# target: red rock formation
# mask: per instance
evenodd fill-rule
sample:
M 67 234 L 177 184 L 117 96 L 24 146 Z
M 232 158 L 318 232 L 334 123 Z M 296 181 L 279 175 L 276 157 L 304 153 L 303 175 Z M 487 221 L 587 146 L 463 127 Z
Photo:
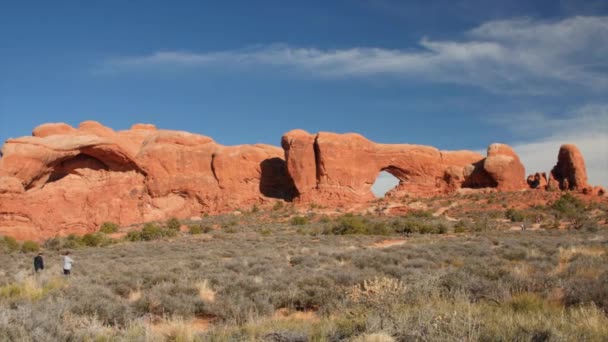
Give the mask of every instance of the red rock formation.
M 491 144 L 487 150 L 487 157 L 482 160 L 467 167 L 465 171 L 465 179 L 462 187 L 473 188 L 495 188 L 502 191 L 509 191 L 525 189 L 526 187 L 525 169 L 519 158 L 512 148 L 504 144 Z
M 182 217 L 199 216 L 204 213 L 215 213 L 264 202 L 274 198 L 291 199 L 295 190 L 287 173 L 282 148 L 264 145 L 225 147 L 216 143 L 210 138 L 185 132 L 158 130 L 152 125 L 134 125 L 131 130 L 116 132 L 96 122 L 86 121 L 77 130 L 65 124 L 47 124 L 34 128 L 34 136 L 8 140 L 3 147 L 0 162 L 0 234 L 12 235 L 21 239 L 38 239 L 73 233 L 84 233 L 96 230 L 103 221 L 111 221 L 124 225 L 154 220 L 164 220 L 171 216 Z
M 555 180 L 561 190 L 573 190 L 582 191 L 585 189 L 590 187 L 587 181 L 586 169 L 584 159 L 580 151 L 575 145 L 569 144 L 565 144 L 560 147 L 557 164 L 553 168 L 551 172 L 551 178 Z
M 527 177 L 527 183 L 530 188 L 535 189 L 546 189 L 548 184 L 548 181 L 546 173 L 542 172 L 543 173 L 536 173 Z
M 314 136 L 302 131 L 292 131 L 283 136 L 283 146 L 286 151 L 287 168 L 298 191 L 300 201 L 315 202 L 332 205 L 366 201 L 372 199 L 371 187 L 381 171 L 387 171 L 400 180 L 400 184 L 386 196 L 397 196 L 407 193 L 421 195 L 430 195 L 444 193 L 459 187 L 465 177 L 464 170 L 466 166 L 483 158 L 480 154 L 468 151 L 449 152 L 426 146 L 399 144 L 392 145 L 374 143 L 357 134 L 339 134 L 322 132 Z
M 7 234 L 23 239 L 39 239 L 72 233 L 94 232 L 104 220 L 126 225 L 171 217 L 188 218 L 206 213 L 226 212 L 278 199 L 332 206 L 361 204 L 373 198 L 371 187 L 381 171 L 389 172 L 401 182 L 386 195 L 392 197 L 405 195 L 428 196 L 453 192 L 463 187 L 517 190 L 525 188 L 524 168 L 515 152 L 507 145 L 491 144 L 485 157 L 472 151 L 441 151 L 433 147 L 403 144 L 380 144 L 370 141 L 358 134 L 339 134 L 322 132 L 314 135 L 301 130 L 287 132 L 281 140 L 282 148 L 266 145 L 222 146 L 208 137 L 179 131 L 159 130 L 154 125 L 137 124 L 124 131 L 115 131 L 94 121 L 85 121 L 76 129 L 68 125 L 59 123 L 41 125 L 35 128 L 32 136 L 9 140 L 4 144 L 0 161 L 0 234 Z M 530 176 L 529 180 L 541 187 L 545 184 L 594 193 L 605 193 L 602 188 L 592 188 L 587 184 L 583 158 L 575 147 L 565 144 L 560 151 L 559 159 L 548 181 L 543 173 Z
M 315 140 L 315 136 L 303 130 L 293 130 L 282 136 L 281 144 L 284 150 L 287 167 L 289 173 L 298 192 L 299 198 L 306 198 L 310 192 L 315 190 L 317 186 L 317 164 L 314 146 Z

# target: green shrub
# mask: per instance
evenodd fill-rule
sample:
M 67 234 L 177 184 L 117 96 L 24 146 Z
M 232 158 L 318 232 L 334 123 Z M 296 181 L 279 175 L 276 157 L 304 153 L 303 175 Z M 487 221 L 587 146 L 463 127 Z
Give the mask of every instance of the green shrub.
M 557 212 L 558 216 L 570 219 L 579 216 L 583 212 L 585 208 L 585 204 L 581 200 L 569 193 L 562 195 L 558 200 L 552 203 L 551 208 Z
M 148 241 L 158 239 L 163 237 L 163 229 L 155 224 L 153 223 L 146 223 L 143 228 L 141 232 L 141 239 L 145 241 Z
M 139 231 L 129 231 L 126 236 L 126 240 L 134 242 L 137 241 L 141 241 L 142 239 L 142 233 Z
M 424 210 L 411 210 L 407 215 L 407 216 L 417 218 L 430 218 L 432 217 L 432 213 L 430 211 Z
M 329 231 L 331 234 L 340 235 L 345 235 L 366 234 L 366 223 L 364 219 L 359 216 L 355 216 L 351 214 L 346 214 L 338 219 L 334 224 Z
M 303 216 L 296 216 L 291 219 L 291 225 L 304 225 L 308 223 L 308 218 Z
M 181 224 L 179 220 L 175 218 L 170 218 L 166 223 L 165 225 L 167 229 L 176 230 L 176 231 L 180 229 Z
M 251 213 L 253 213 L 254 214 L 259 212 L 260 210 L 258 206 L 257 205 L 253 205 L 253 207 L 251 209 Z
M 84 235 L 83 235 L 81 239 L 82 243 L 86 246 L 93 247 L 95 247 L 107 244 L 106 240 L 108 240 L 102 233 L 98 233 L 90 234 L 92 233 L 88 233 Z
M 203 232 L 203 227 L 199 224 L 194 224 L 189 226 L 189 233 L 193 235 L 200 234 L 204 233 Z
M 4 236 L 0 241 L 0 246 L 3 246 L 6 251 L 10 253 L 11 252 L 17 251 L 19 248 L 19 244 L 16 240 L 15 238 L 8 236 Z
M 116 224 L 112 222 L 103 222 L 101 226 L 99 231 L 102 233 L 107 234 L 115 233 L 119 231 L 118 230 L 119 226 Z
M 21 246 L 21 252 L 25 253 L 32 252 L 36 252 L 40 250 L 39 244 L 33 241 L 27 240 L 28 241 L 24 241 Z
M 434 225 L 430 223 L 425 222 L 417 218 L 412 218 L 408 217 L 408 218 L 400 220 L 396 220 L 391 223 L 391 225 L 394 231 L 401 234 L 409 234 L 413 233 L 428 234 L 434 234 L 443 233 L 447 232 L 447 227 L 440 225 Z
M 193 224 L 189 226 L 189 233 L 192 234 L 197 234 L 208 233 L 212 231 L 212 228 L 208 226 L 204 226 L 200 224 Z
M 367 227 L 366 234 L 373 235 L 389 235 L 395 232 L 392 230 L 390 226 L 387 226 L 387 224 L 383 222 L 375 222 L 375 223 L 367 225 Z
M 78 236 L 74 234 L 69 234 L 65 239 L 65 241 L 63 245 L 64 248 L 73 249 L 78 248 L 84 246 L 84 244 L 82 241 L 81 237 Z
M 505 217 L 513 222 L 523 222 L 525 218 L 525 214 L 521 211 L 513 208 L 511 208 L 505 211 Z
M 84 245 L 92 247 L 98 246 L 101 242 L 101 239 L 99 235 L 91 234 L 92 233 L 88 233 L 84 235 L 81 238 Z

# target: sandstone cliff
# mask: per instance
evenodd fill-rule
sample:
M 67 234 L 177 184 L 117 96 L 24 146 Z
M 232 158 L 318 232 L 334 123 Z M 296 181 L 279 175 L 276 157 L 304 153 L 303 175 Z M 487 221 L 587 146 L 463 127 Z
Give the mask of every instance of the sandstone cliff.
M 7 140 L 3 147 L 0 162 L 0 233 L 23 239 L 40 239 L 54 236 L 95 231 L 103 221 L 117 222 L 121 226 L 173 217 L 183 218 L 231 211 L 281 200 L 332 206 L 347 206 L 372 200 L 371 188 L 380 171 L 387 171 L 399 179 L 399 184 L 386 195 L 390 198 L 404 195 L 431 196 L 454 192 L 461 188 L 494 188 L 499 191 L 510 191 L 554 186 L 560 189 L 602 194 L 604 189 L 588 186 L 583 156 L 574 145 L 563 145 L 549 179 L 543 173 L 529 176 L 526 185 L 525 170 L 516 153 L 507 145 L 491 144 L 485 157 L 472 151 L 442 151 L 430 146 L 375 143 L 358 134 L 310 133 L 300 130 L 289 131 L 281 139 L 282 148 L 268 145 L 223 146 L 208 137 L 181 131 L 162 130 L 148 124 L 137 124 L 125 131 L 115 131 L 94 121 L 85 121 L 75 128 L 63 123 L 44 124 L 35 128 L 31 136 Z

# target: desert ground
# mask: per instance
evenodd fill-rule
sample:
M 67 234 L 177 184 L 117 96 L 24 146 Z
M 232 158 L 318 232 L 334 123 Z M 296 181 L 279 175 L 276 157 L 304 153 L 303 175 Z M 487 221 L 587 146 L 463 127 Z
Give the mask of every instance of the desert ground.
M 443 197 L 376 200 L 369 207 L 352 213 L 313 205 L 304 208 L 278 201 L 273 206 L 239 209 L 230 214 L 119 227 L 109 222 L 96 233 L 53 238 L 40 243 L 0 238 L 0 341 L 510 341 L 605 341 L 608 337 L 608 201 L 604 198 L 592 198 L 567 193 L 531 191 L 458 194 Z M 72 276 L 62 276 L 61 254 L 69 249 L 75 262 Z M 44 253 L 46 269 L 35 275 L 32 260 L 39 250 Z

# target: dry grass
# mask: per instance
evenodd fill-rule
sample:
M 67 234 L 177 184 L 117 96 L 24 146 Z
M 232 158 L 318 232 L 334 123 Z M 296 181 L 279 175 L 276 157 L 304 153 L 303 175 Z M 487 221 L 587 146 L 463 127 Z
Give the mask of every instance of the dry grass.
M 457 234 L 432 234 L 410 233 L 406 240 L 400 235 L 326 235 L 321 233 L 339 219 L 315 221 L 297 227 L 288 223 L 293 212 L 274 211 L 275 220 L 264 214 L 202 218 L 198 224 L 230 228 L 199 235 L 182 234 L 167 240 L 113 244 L 103 248 L 84 247 L 73 250 L 75 265 L 71 278 L 61 276 L 59 251 L 45 250 L 45 259 L 49 268 L 37 276 L 32 275 L 30 256 L 18 253 L 0 255 L 4 276 L 0 278 L 0 340 L 39 341 L 75 340 L 126 341 L 384 341 L 571 340 L 602 341 L 608 336 L 608 231 L 542 231 L 474 230 L 478 221 L 469 221 L 470 230 Z M 444 222 L 435 217 L 407 217 L 396 223 L 435 225 Z M 360 220 L 363 224 L 392 227 L 394 218 L 365 217 Z M 430 201 L 426 208 L 437 207 Z
M 196 282 L 196 286 L 198 290 L 199 297 L 204 301 L 210 303 L 214 303 L 216 294 L 211 287 L 208 280 L 204 279 L 203 281 Z

